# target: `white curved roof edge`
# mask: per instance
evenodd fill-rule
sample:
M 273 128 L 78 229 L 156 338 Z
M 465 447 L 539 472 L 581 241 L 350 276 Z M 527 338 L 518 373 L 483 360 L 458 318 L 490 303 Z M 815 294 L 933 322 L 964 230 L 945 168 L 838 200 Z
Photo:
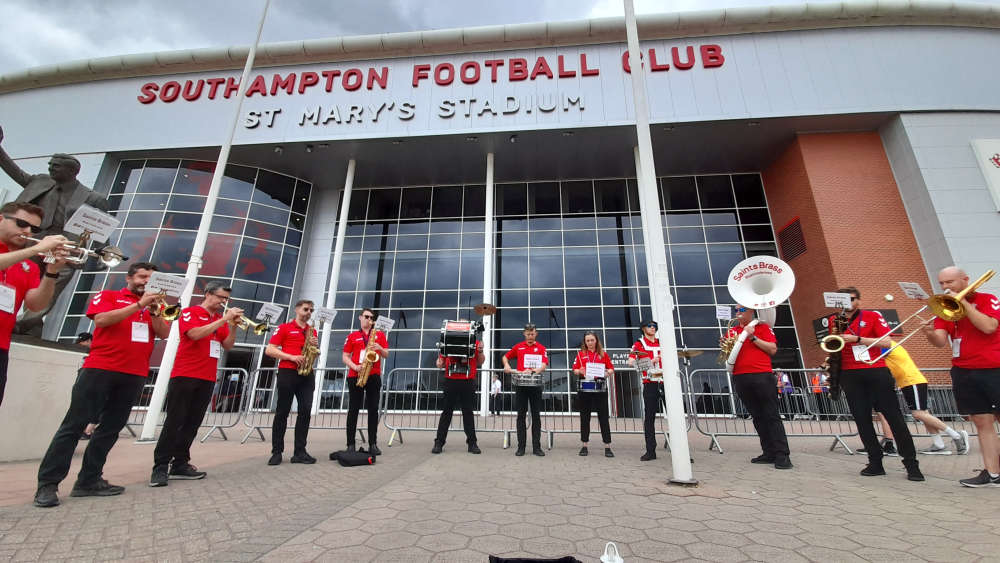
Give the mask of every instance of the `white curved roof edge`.
M 838 2 L 807 2 L 795 5 L 748 7 L 643 15 L 637 18 L 640 37 L 645 40 L 749 33 L 851 27 L 913 25 L 1000 28 L 1000 5 L 946 0 L 855 0 Z M 255 68 L 307 63 L 347 61 L 511 49 L 540 46 L 582 45 L 625 41 L 624 17 L 569 21 L 532 23 L 342 37 L 261 44 L 257 52 Z M 49 86 L 119 78 L 242 68 L 249 46 L 231 46 L 115 56 L 67 62 L 31 68 L 0 76 L 0 94 Z

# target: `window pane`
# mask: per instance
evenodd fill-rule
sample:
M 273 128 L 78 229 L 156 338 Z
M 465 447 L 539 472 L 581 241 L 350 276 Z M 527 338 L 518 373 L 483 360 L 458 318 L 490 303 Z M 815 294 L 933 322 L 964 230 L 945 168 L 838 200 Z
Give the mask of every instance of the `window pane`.
M 532 231 L 529 236 L 530 246 L 534 247 L 545 246 L 550 246 L 557 247 L 562 245 L 562 233 L 559 231 Z
M 215 212 L 216 215 L 222 215 L 238 217 L 246 217 L 247 215 L 249 204 L 245 201 L 238 201 L 221 198 L 217 200 Z
M 183 161 L 180 168 L 174 187 L 174 193 L 193 194 L 207 196 L 209 192 L 215 166 L 215 162 L 193 161 Z
M 429 248 L 433 250 L 438 249 L 456 249 L 461 247 L 462 235 L 458 234 L 439 234 L 433 235 L 429 238 Z M 400 244 L 402 244 L 402 240 L 400 240 Z
M 425 252 L 401 252 L 396 254 L 396 268 L 394 272 L 393 289 L 398 290 L 422 290 L 424 287 L 424 281 L 427 257 Z
M 528 261 L 527 250 L 519 249 L 521 250 L 502 250 L 498 252 L 496 261 L 497 267 L 497 276 L 500 288 L 524 288 L 528 287 Z
M 672 228 L 668 229 L 667 237 L 667 241 L 672 244 L 681 243 L 696 243 L 705 241 L 705 233 L 701 227 L 681 227 L 679 228 Z
M 560 249 L 535 249 L 533 247 L 530 251 L 530 286 L 534 288 L 557 287 L 563 287 L 562 253 Z
M 231 276 L 234 271 L 239 243 L 239 237 L 216 234 L 208 234 L 204 255 L 204 263 L 199 273 L 204 276 L 221 276 L 226 277 Z
M 746 226 L 742 227 L 743 238 L 747 241 L 773 241 L 774 239 L 773 233 L 770 225 L 762 225 L 760 226 Z
M 562 289 L 543 289 L 541 290 L 533 290 L 529 292 L 531 305 L 534 306 L 562 306 L 564 303 L 564 294 Z
M 245 235 L 251 237 L 263 239 L 276 242 L 284 239 L 285 228 L 274 225 L 253 221 L 247 221 Z
M 676 285 L 706 285 L 711 283 L 711 277 L 709 271 L 706 250 L 703 245 L 677 245 L 670 247 Z
M 559 184 L 554 182 L 537 182 L 528 184 L 529 198 L 532 204 L 532 208 L 529 212 L 533 215 L 542 214 L 559 214 L 561 210 L 560 207 L 560 199 Z
M 568 289 L 566 292 L 566 300 L 568 305 L 573 306 L 601 306 L 601 289 Z
M 179 165 L 179 160 L 148 160 L 142 174 L 137 191 L 143 193 L 170 193 Z
M 409 188 L 402 190 L 401 213 L 401 218 L 424 218 L 430 216 L 431 206 L 430 207 L 431 188 L 419 187 L 417 188 Z
M 738 205 L 748 207 L 766 207 L 765 197 L 759 174 L 739 174 L 732 176 L 732 181 Z
M 144 161 L 140 160 L 129 160 L 121 162 L 115 179 L 110 188 L 110 193 L 115 194 L 130 193 L 134 192 L 139 181 Z
M 257 204 L 252 204 L 250 208 L 249 218 L 284 226 L 288 222 L 289 215 L 289 211 Z
M 739 209 L 739 216 L 741 223 L 747 224 L 751 223 L 770 224 L 770 220 L 767 208 L 751 208 L 749 209 Z
M 252 201 L 280 208 L 286 210 L 290 209 L 295 187 L 295 179 L 290 177 L 265 170 L 260 170 L 258 174 Z
M 594 213 L 593 183 L 590 181 L 571 181 L 561 183 L 563 213 Z
M 497 292 L 497 307 L 527 307 L 529 302 L 528 295 L 528 291 L 524 290 L 516 290 L 504 289 Z
M 615 180 L 599 180 L 595 182 L 597 209 L 598 213 L 605 213 L 628 212 L 628 204 L 625 180 L 617 179 Z
M 449 220 L 434 220 L 429 223 L 430 231 L 432 233 L 461 233 L 463 229 L 463 225 L 461 219 L 451 219 Z M 425 221 L 421 221 L 416 224 L 418 225 L 422 225 L 423 231 L 419 232 L 427 232 L 428 223 Z M 403 233 L 403 224 L 400 224 L 400 232 Z
M 732 226 L 730 227 L 710 227 L 705 229 L 706 235 L 707 242 L 740 242 L 740 232 L 738 227 Z
M 566 274 L 566 286 L 571 287 L 596 287 L 600 286 L 599 272 L 596 266 L 599 261 L 597 247 L 569 247 L 564 249 Z
M 128 229 L 123 231 L 117 244 L 123 251 L 126 255 L 130 256 L 130 261 L 147 261 L 156 238 L 157 230 L 148 230 Z M 117 269 L 124 271 L 127 267 L 127 263 L 123 262 Z
M 695 185 L 695 181 L 693 177 L 666 177 L 661 179 L 661 183 L 660 187 L 664 209 L 698 209 L 698 204 L 697 191 Z
M 368 212 L 368 220 L 394 220 L 398 218 L 401 196 L 400 189 L 395 188 L 393 189 L 381 189 L 371 190 L 371 203 Z
M 273 283 L 277 276 L 281 253 L 282 245 L 256 240 L 244 240 L 239 257 L 235 276 L 246 280 Z
M 485 216 L 485 186 L 479 185 L 466 185 L 464 191 L 464 216 Z
M 349 220 L 364 220 L 366 216 L 369 194 L 369 190 L 360 190 L 352 192 L 351 202 L 348 215 L 349 215 Z
M 447 186 L 445 187 L 435 187 L 433 191 L 433 206 L 431 215 L 434 217 L 460 217 L 462 214 L 462 202 L 463 190 L 461 186 Z
M 478 251 L 462 251 L 461 276 L 461 287 L 465 289 L 482 288 L 483 282 L 484 254 L 481 250 Z
M 186 271 L 196 233 L 190 232 L 161 231 L 151 262 L 157 265 L 161 272 L 183 275 Z M 137 260 L 137 255 L 131 255 L 133 260 Z
M 187 213 L 167 213 L 164 218 L 162 225 L 164 229 L 198 230 L 202 216 L 201 214 Z
M 723 285 L 727 284 L 729 271 L 738 263 L 745 258 L 742 246 L 738 244 L 721 244 L 709 246 L 709 253 L 712 269 L 714 282 L 719 285 Z
M 134 212 L 129 212 L 123 227 L 130 228 L 154 228 L 159 227 L 163 216 L 162 212 Z
M 257 170 L 253 168 L 229 164 L 226 168 L 225 174 L 221 183 L 220 192 L 221 197 L 231 198 L 245 201 L 249 200 L 252 194 L 253 186 L 257 176 Z
M 527 213 L 526 184 L 522 183 L 516 184 L 498 184 L 496 187 L 497 199 L 495 213 L 498 215 L 523 215 Z
M 426 285 L 427 289 L 450 289 L 458 287 L 459 279 L 459 261 L 452 256 L 446 256 L 445 253 L 430 253 L 427 260 L 427 281 Z
M 566 246 L 593 246 L 597 244 L 597 232 L 592 230 L 583 230 L 579 231 L 563 231 L 563 244 Z
M 298 249 L 286 246 L 283 251 L 283 255 L 278 278 L 278 284 L 289 286 L 294 285 L 295 274 L 298 257 Z
M 698 176 L 697 180 L 699 196 L 702 208 L 722 208 L 735 207 L 735 201 L 733 196 L 731 183 L 729 175 L 719 175 L 717 176 Z
M 296 190 L 294 199 L 292 205 L 292 210 L 303 215 L 307 213 L 311 184 L 300 180 L 296 182 Z

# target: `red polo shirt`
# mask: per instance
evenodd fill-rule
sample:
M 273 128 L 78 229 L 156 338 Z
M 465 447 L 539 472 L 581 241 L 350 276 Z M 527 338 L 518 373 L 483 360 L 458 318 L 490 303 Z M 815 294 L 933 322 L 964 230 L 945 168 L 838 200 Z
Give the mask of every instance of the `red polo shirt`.
M 545 347 L 536 341 L 533 345 L 528 345 L 525 341 L 516 345 L 504 355 L 509 360 L 517 358 L 517 371 L 522 372 L 528 370 L 525 366 L 525 355 L 540 355 L 542 364 L 548 367 L 549 361 L 547 356 L 547 352 Z
M 879 338 L 890 333 L 891 329 L 880 313 L 876 311 L 861 310 L 860 313 L 854 315 L 849 323 L 845 333 L 866 338 Z M 841 353 L 842 360 L 841 369 L 846 370 L 886 367 L 884 359 L 874 363 L 870 364 L 855 360 L 853 346 L 858 345 L 854 343 L 846 343 Z M 874 358 L 881 354 L 881 348 L 877 346 L 868 350 L 869 358 Z M 835 316 L 830 316 L 829 321 L 829 326 L 834 326 Z
M 143 309 L 139 309 L 128 317 L 110 326 L 94 328 L 91 349 L 83 364 L 84 368 L 102 369 L 146 377 L 149 371 L 149 360 L 153 350 L 155 337 L 149 312 Z M 130 306 L 138 301 L 141 297 L 131 292 L 127 287 L 120 290 L 103 290 L 91 300 L 85 315 L 93 320 L 96 315 Z
M 308 326 L 302 327 L 294 320 L 280 325 L 269 341 L 270 344 L 280 347 L 283 352 L 296 356 L 301 355 L 303 349 L 305 345 L 307 331 L 311 331 L 311 334 L 315 336 L 317 333 L 316 329 Z M 277 368 L 298 369 L 298 365 L 292 361 L 286 360 L 281 360 Z
M 654 367 L 662 369 L 662 359 L 660 345 L 658 339 L 648 340 L 644 334 L 633 346 L 629 357 L 634 359 L 645 358 L 651 359 Z M 645 370 L 642 374 L 642 379 L 643 383 L 649 383 L 650 381 Z
M 600 363 L 604 365 L 606 370 L 607 369 L 613 370 L 614 368 L 609 355 L 605 352 L 601 354 L 585 350 L 582 350 L 577 353 L 572 369 L 577 370 L 577 369 L 584 370 L 584 374 L 585 376 L 586 366 L 589 363 Z
M 0 273 L 0 282 L 12 287 L 15 291 L 14 309 L 11 313 L 0 311 L 0 349 L 9 350 L 11 337 L 16 321 L 16 316 L 22 305 L 25 296 L 27 292 L 39 286 L 41 273 L 37 264 L 30 260 L 24 260 L 7 268 Z M 0 242 L 0 255 L 11 251 L 4 243 Z
M 949 322 L 935 317 L 934 328 L 946 330 L 951 338 L 953 350 L 952 364 L 957 367 L 972 369 L 986 369 L 1000 367 L 1000 329 L 989 335 L 977 329 L 966 317 L 956 322 Z M 996 296 L 986 293 L 979 292 L 966 295 L 966 300 L 978 310 L 990 317 L 1000 319 L 1000 301 Z M 958 356 L 954 355 L 957 339 L 961 339 L 957 347 Z
M 222 324 L 215 332 L 198 340 L 191 339 L 188 335 L 189 330 L 210 324 L 223 317 L 221 313 L 209 314 L 207 310 L 199 305 L 186 308 L 181 312 L 180 321 L 180 342 L 171 377 L 185 377 L 205 380 L 214 382 L 217 377 L 217 366 L 219 355 L 213 356 L 213 341 L 220 343 L 214 345 L 216 352 L 221 355 L 222 343 L 229 335 L 230 329 L 227 323 Z
M 752 373 L 770 373 L 772 369 L 771 357 L 752 342 L 751 343 L 749 335 L 744 342 L 736 359 L 733 370 L 733 375 Z M 754 326 L 754 336 L 763 341 L 773 343 L 777 342 L 771 327 L 763 323 L 759 323 Z M 744 326 L 736 326 L 727 333 L 727 337 L 738 337 L 744 330 Z
M 478 363 L 477 359 L 479 354 L 482 350 L 483 346 L 480 341 L 476 341 L 476 348 L 475 357 L 471 358 L 458 358 L 439 356 L 444 362 L 444 368 L 446 371 L 445 377 L 448 379 L 460 379 L 462 380 L 475 379 L 477 372 Z M 458 366 L 468 369 L 462 369 L 457 373 L 453 373 L 453 367 Z
M 343 352 L 349 353 L 353 363 L 361 365 L 361 357 L 367 347 L 369 335 L 359 330 L 352 333 L 346 338 Z M 386 334 L 381 331 L 377 331 L 376 342 L 388 351 Z M 381 373 L 381 367 L 382 359 L 380 355 L 373 365 L 368 375 L 376 375 Z M 351 369 L 348 375 L 349 379 L 358 377 L 358 371 Z

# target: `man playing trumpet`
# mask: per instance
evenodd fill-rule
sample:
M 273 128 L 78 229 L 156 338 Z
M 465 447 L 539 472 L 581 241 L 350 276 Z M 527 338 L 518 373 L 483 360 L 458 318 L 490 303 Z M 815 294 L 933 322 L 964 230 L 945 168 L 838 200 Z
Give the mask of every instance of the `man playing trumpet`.
M 303 351 L 307 341 L 315 346 L 318 342 L 316 329 L 308 324 L 315 305 L 309 300 L 299 300 L 295 306 L 295 318 L 291 321 L 280 325 L 265 349 L 265 355 L 279 360 L 278 369 L 276 376 L 276 407 L 272 428 L 272 454 L 267 465 L 277 465 L 281 463 L 284 446 L 284 438 L 293 397 L 297 400 L 298 409 L 295 427 L 294 449 L 291 463 L 313 464 L 317 460 L 306 451 L 306 445 L 315 386 L 315 374 L 310 367 L 305 375 L 300 375 L 300 371 L 306 361 Z
M 217 365 L 223 349 L 228 350 L 233 347 L 236 334 L 234 324 L 244 312 L 240 308 L 230 308 L 223 314 L 220 310 L 229 300 L 231 289 L 218 281 L 208 281 L 201 304 L 188 307 L 180 312 L 180 341 L 167 392 L 166 418 L 154 451 L 154 463 L 149 485 L 153 487 L 167 486 L 169 479 L 203 479 L 207 474 L 190 464 L 190 448 L 210 403 L 217 376 Z

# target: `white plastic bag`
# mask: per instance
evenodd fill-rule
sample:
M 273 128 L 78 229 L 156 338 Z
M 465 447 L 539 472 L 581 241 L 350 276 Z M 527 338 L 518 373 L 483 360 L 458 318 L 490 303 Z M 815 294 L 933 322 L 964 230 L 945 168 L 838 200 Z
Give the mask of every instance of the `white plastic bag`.
M 616 545 L 614 542 L 607 542 L 604 552 L 600 559 L 601 563 L 624 563 L 623 559 L 620 555 Z

